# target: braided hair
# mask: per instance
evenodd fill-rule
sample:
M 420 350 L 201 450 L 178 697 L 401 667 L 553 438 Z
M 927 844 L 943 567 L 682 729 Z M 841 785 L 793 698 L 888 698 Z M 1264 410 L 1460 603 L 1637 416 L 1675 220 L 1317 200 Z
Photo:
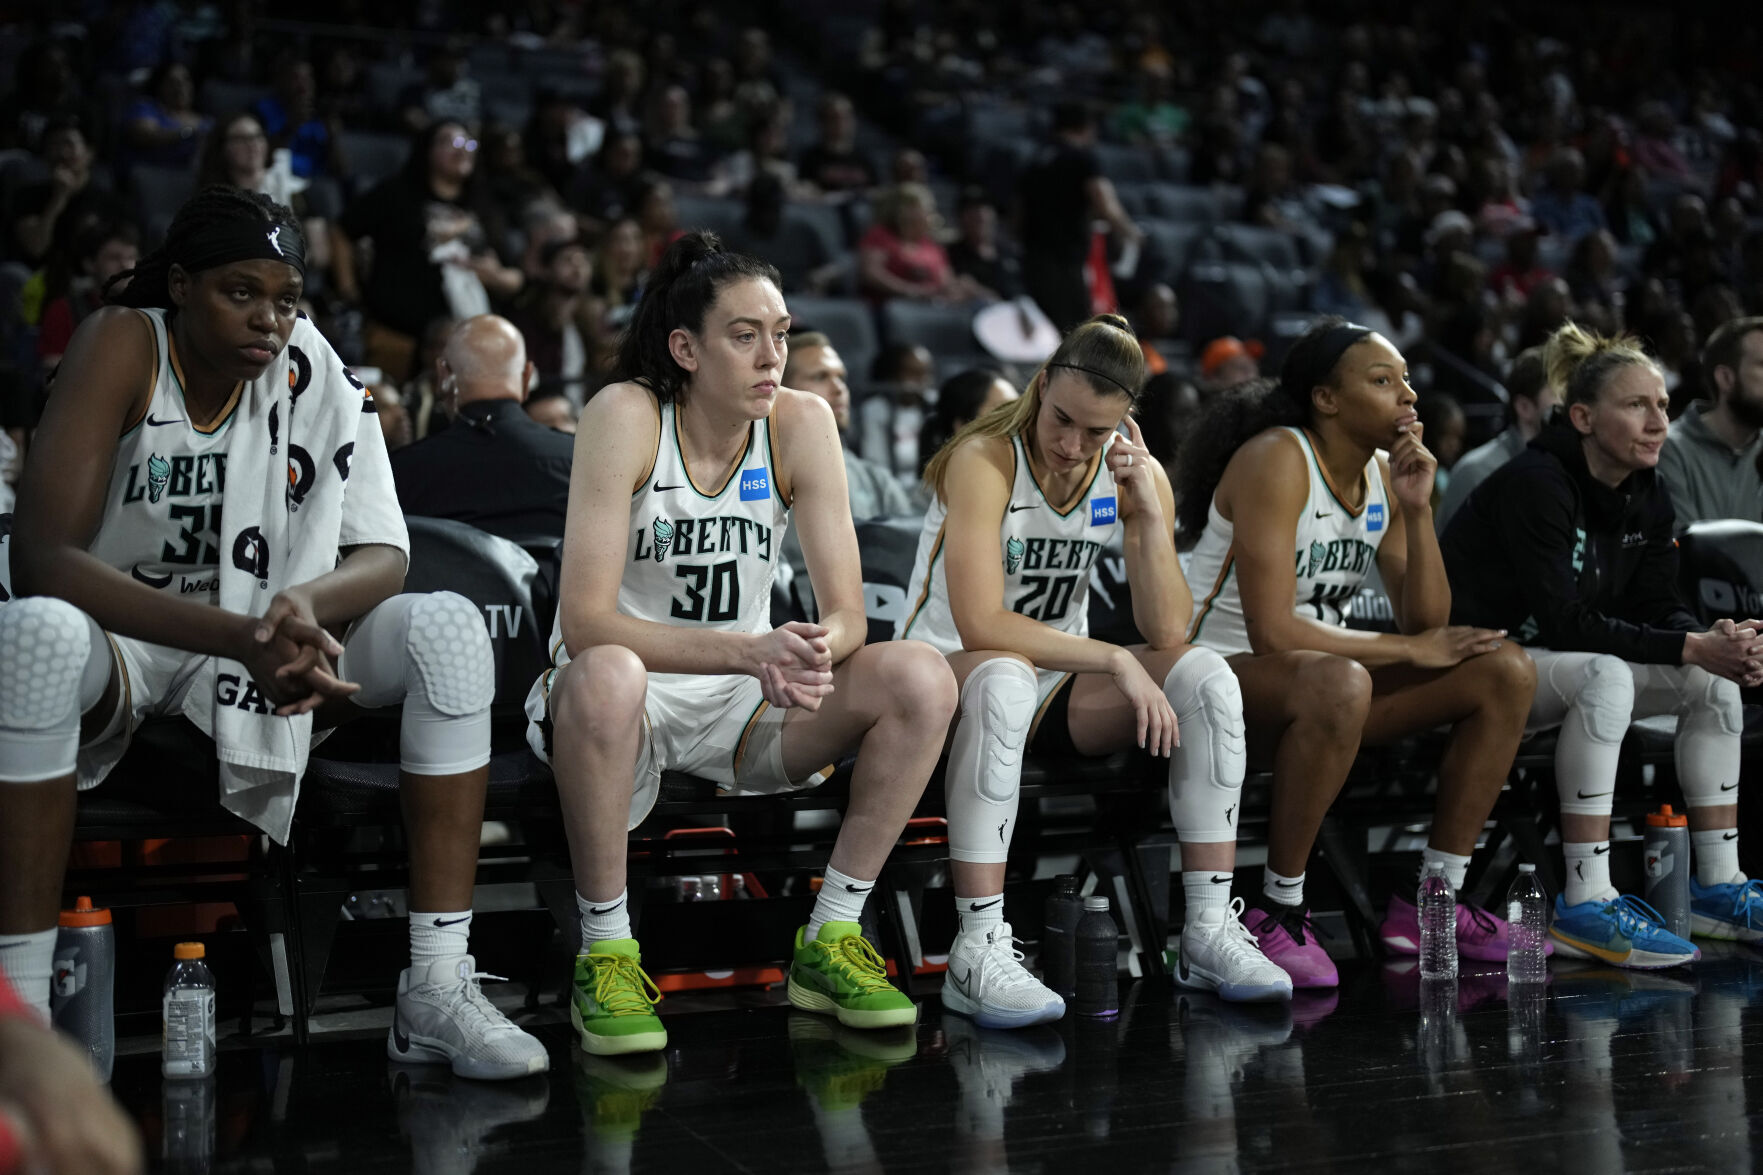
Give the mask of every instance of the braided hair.
M 172 308 L 168 281 L 171 266 L 203 240 L 205 234 L 217 225 L 247 224 L 281 228 L 290 238 L 302 235 L 300 222 L 292 210 L 262 194 L 222 185 L 208 187 L 185 202 L 174 217 L 160 246 L 142 257 L 134 269 L 109 279 L 103 293 L 110 304 L 141 308 Z M 128 284 L 118 291 L 114 288 L 126 279 Z

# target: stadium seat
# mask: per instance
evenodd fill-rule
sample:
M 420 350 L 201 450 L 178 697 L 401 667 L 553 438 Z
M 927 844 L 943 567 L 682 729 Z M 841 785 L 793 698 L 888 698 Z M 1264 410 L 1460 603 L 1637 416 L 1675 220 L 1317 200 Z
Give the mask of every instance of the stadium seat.
M 879 348 L 875 323 L 867 305 L 855 299 L 804 296 L 790 296 L 786 303 L 793 320 L 793 329 L 798 332 L 812 330 L 827 334 L 843 359 L 851 376 L 858 381 L 866 380 Z
M 1173 221 L 1200 224 L 1214 224 L 1222 217 L 1222 211 L 1217 194 L 1209 187 L 1160 182 L 1143 188 L 1148 205 L 1147 214 Z
M 1269 283 L 1261 265 L 1237 261 L 1207 261 L 1192 264 L 1182 278 L 1178 291 L 1183 309 L 1182 335 L 1196 344 L 1224 335 L 1259 336 L 1267 320 L 1270 307 Z
M 959 356 L 983 356 L 984 352 L 975 338 L 972 327 L 975 306 L 969 305 L 944 305 L 894 297 L 881 305 L 880 315 L 884 340 L 889 345 L 913 344 L 926 346 L 938 361 L 939 368 L 948 372 L 947 362 Z
M 1115 183 L 1143 183 L 1157 180 L 1157 164 L 1152 152 L 1146 148 L 1116 144 L 1099 143 L 1095 148 L 1104 175 Z
M 1223 243 L 1228 259 L 1265 262 L 1277 269 L 1289 271 L 1302 268 L 1302 258 L 1297 240 L 1289 234 L 1276 229 L 1246 224 L 1221 224 L 1214 229 L 1214 234 Z
M 1690 525 L 1679 539 L 1679 594 L 1706 625 L 1720 619 L 1746 620 L 1763 615 L 1763 523 L 1738 519 L 1704 520 Z
M 180 206 L 195 193 L 196 178 L 194 172 L 187 168 L 171 168 L 151 166 L 138 166 L 131 172 L 130 182 L 136 194 L 139 212 L 144 222 L 150 224 L 162 219 L 168 224 Z
M 744 219 L 745 209 L 741 201 L 735 199 L 706 197 L 680 194 L 676 193 L 674 199 L 677 223 L 680 229 L 688 231 L 703 229 L 726 235 L 732 234 Z
M 404 135 L 344 131 L 341 136 L 341 145 L 349 175 L 358 189 L 365 189 L 394 174 L 403 167 L 409 151 L 409 139 Z

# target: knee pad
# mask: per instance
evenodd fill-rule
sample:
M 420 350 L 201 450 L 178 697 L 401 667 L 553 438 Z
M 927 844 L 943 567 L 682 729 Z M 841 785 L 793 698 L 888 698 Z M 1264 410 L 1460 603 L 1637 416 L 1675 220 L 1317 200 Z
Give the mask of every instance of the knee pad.
M 0 780 L 11 782 L 40 782 L 73 773 L 77 760 L 81 714 L 99 700 L 108 681 L 109 663 L 101 631 L 82 611 L 65 601 L 48 597 L 25 597 L 0 606 Z
M 1739 686 L 1731 680 L 1714 675 L 1699 667 L 1687 667 L 1685 685 L 1686 717 L 1692 716 L 1698 711 L 1711 715 L 1721 731 L 1735 737 L 1743 734 L 1744 725 L 1742 700 Z
M 1674 753 L 1687 809 L 1736 804 L 1741 769 L 1743 721 L 1743 709 L 1738 684 L 1694 666 L 1684 669 L 1680 712 Z
M 1007 861 L 1009 840 L 1018 809 L 1022 758 L 1036 704 L 1036 676 L 1030 667 L 1012 658 L 993 658 L 973 669 L 963 685 L 945 780 L 951 858 L 962 861 L 993 863 Z
M 1587 662 L 1582 681 L 1574 696 L 1573 707 L 1579 714 L 1587 734 L 1595 741 L 1609 745 L 1620 744 L 1632 720 L 1635 693 L 1633 673 L 1621 659 L 1613 656 L 1597 656 Z
M 401 729 L 401 767 L 412 774 L 435 775 L 456 774 L 482 766 L 489 761 L 490 720 L 489 707 L 495 692 L 495 661 L 484 622 L 474 605 L 456 593 L 404 594 L 383 602 L 366 616 L 351 634 L 339 673 L 362 686 L 355 701 L 366 708 L 404 702 Z
M 1246 771 L 1245 727 L 1239 682 L 1220 654 L 1207 648 L 1193 648 L 1171 668 L 1162 686 L 1177 716 L 1182 743 L 1170 760 L 1168 787 L 1171 814 L 1181 840 L 1198 843 L 1234 841 L 1243 779 Z

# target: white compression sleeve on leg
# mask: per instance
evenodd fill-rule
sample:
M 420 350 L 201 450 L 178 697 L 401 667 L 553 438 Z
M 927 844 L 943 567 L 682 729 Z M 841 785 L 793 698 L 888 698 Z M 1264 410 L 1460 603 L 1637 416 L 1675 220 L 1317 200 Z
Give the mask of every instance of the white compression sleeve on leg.
M 1182 744 L 1171 757 L 1168 773 L 1169 805 L 1181 841 L 1199 843 L 1234 842 L 1242 785 L 1246 770 L 1245 728 L 1239 683 L 1228 665 L 1215 650 L 1194 647 L 1177 661 L 1164 679 L 1163 690 L 1176 714 Z
M 1022 758 L 1036 703 L 1036 677 L 1031 667 L 1013 658 L 991 658 L 973 669 L 965 680 L 945 778 L 950 856 L 959 861 L 996 864 L 1008 860 L 1008 846 L 1018 810 Z
M 1688 808 L 1737 804 L 1743 727 L 1743 709 L 1738 684 L 1693 666 L 1677 670 L 1682 675 L 1681 706 L 1674 750 L 1678 777 Z
M 76 768 L 82 712 L 99 702 L 110 675 L 108 644 L 98 626 L 80 610 L 65 601 L 48 597 L 25 597 L 0 606 L 0 781 L 24 783 L 45 781 L 71 774 Z
M 1552 688 L 1570 701 L 1561 727 L 1556 752 L 1557 781 L 1561 812 L 1605 816 L 1611 813 L 1620 746 L 1633 716 L 1635 694 L 1633 673 L 1625 662 L 1612 655 L 1578 656 L 1549 656 L 1539 668 L 1539 691 Z
M 454 592 L 429 594 L 403 594 L 385 601 L 364 616 L 350 636 L 338 668 L 340 676 L 362 686 L 353 699 L 359 706 L 374 708 L 403 702 L 401 729 L 401 768 L 416 775 L 455 775 L 486 765 L 490 756 L 490 706 L 495 690 L 495 663 L 485 624 L 475 605 Z

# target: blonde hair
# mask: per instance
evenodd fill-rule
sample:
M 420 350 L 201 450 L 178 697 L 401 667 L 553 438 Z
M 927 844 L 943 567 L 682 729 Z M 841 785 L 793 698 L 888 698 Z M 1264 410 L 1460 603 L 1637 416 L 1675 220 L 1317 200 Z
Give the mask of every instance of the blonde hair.
M 1627 366 L 1643 366 L 1657 373 L 1660 368 L 1635 336 L 1624 333 L 1606 337 L 1569 321 L 1556 330 L 1548 339 L 1542 354 L 1548 383 L 1563 389 L 1564 404 L 1595 404 L 1601 391 L 1615 372 Z
M 899 235 L 901 218 L 906 204 L 914 201 L 919 202 L 934 221 L 938 213 L 934 194 L 928 186 L 920 182 L 908 181 L 895 184 L 883 190 L 876 199 L 874 209 L 874 219 L 892 233 Z
M 1034 374 L 1018 399 L 1002 403 L 961 428 L 925 465 L 924 482 L 946 504 L 946 471 L 954 452 L 971 439 L 1029 435 L 1040 410 L 1041 394 L 1053 368 L 1061 368 L 1075 372 L 1099 395 L 1124 395 L 1135 407 L 1145 379 L 1144 351 L 1126 319 L 1116 314 L 1097 315 L 1068 333 L 1051 358 Z

